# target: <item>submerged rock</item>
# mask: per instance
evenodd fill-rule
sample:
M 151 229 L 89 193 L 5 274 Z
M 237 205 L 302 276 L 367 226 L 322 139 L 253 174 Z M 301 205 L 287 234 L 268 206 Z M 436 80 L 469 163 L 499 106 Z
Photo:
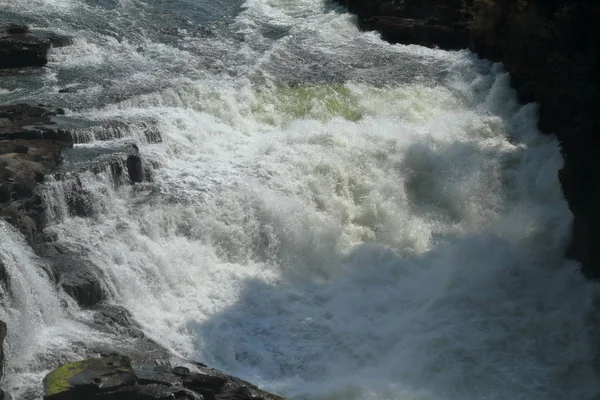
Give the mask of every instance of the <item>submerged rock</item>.
M 165 366 L 135 364 L 129 357 L 118 355 L 88 359 L 62 366 L 49 373 L 44 379 L 44 400 L 90 400 L 94 399 L 113 400 L 160 400 L 164 399 L 197 400 L 283 400 L 283 398 L 261 390 L 252 384 L 199 364 L 193 365 L 195 372 L 186 367 L 177 366 L 173 368 Z

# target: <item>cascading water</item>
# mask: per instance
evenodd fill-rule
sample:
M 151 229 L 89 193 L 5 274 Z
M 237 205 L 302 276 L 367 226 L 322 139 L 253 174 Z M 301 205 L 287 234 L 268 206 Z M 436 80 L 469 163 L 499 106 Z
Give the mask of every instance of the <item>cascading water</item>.
M 0 100 L 43 102 L 65 107 L 80 144 L 65 159 L 65 169 L 88 152 L 136 143 L 152 180 L 136 185 L 116 185 L 109 169 L 71 173 L 86 194 L 89 207 L 86 217 L 68 215 L 65 194 L 69 181 L 49 181 L 43 188 L 51 219 L 46 232 L 61 242 L 77 246 L 102 272 L 110 300 L 128 309 L 147 335 L 177 355 L 202 361 L 294 399 L 503 399 L 591 399 L 600 389 L 595 373 L 591 315 L 599 287 L 581 278 L 577 264 L 562 260 L 571 218 L 556 177 L 562 162 L 555 139 L 536 132 L 536 106 L 519 106 L 501 67 L 476 59 L 472 54 L 386 44 L 373 33 L 359 33 L 350 15 L 322 0 L 248 0 L 243 4 L 187 0 L 167 2 L 148 0 L 0 0 L 2 8 L 42 27 L 56 26 L 77 38 L 73 46 L 54 50 L 47 72 L 29 79 L 28 86 L 0 77 Z M 109 345 L 120 338 L 102 334 L 81 323 L 87 316 L 52 286 L 36 257 L 15 232 L 3 223 L 2 259 L 8 261 L 12 295 L 4 295 L 1 318 L 9 324 L 7 389 L 24 398 L 33 398 L 42 372 L 56 366 L 56 358 L 73 359 L 86 351 L 81 332 Z M 56 94 L 61 87 L 73 88 L 74 93 Z M 19 331 L 37 332 L 24 339 Z

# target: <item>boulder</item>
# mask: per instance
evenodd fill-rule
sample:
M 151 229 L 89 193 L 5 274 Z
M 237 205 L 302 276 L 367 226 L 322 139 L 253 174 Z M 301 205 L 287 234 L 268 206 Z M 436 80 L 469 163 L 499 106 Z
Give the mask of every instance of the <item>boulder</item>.
M 251 384 L 200 364 L 190 363 L 190 367 L 178 366 L 174 367 L 140 364 L 134 362 L 129 358 L 120 354 L 98 358 L 93 358 L 65 365 L 49 373 L 44 379 L 44 400 L 91 400 L 95 399 L 112 400 L 159 400 L 176 399 L 185 400 L 283 400 L 283 398 L 264 391 Z

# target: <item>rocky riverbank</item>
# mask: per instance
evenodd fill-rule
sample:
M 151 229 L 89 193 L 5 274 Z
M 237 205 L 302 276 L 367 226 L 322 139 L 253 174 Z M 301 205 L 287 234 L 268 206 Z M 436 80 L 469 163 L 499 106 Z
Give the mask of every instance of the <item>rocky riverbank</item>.
M 406 0 L 336 0 L 358 15 L 358 23 L 363 29 L 378 30 L 384 39 L 395 43 L 416 44 L 447 49 L 470 48 L 482 57 L 503 62 L 522 101 L 539 103 L 539 127 L 542 132 L 557 134 L 565 163 L 558 174 L 564 195 L 574 216 L 572 240 L 567 255 L 581 262 L 584 274 L 593 279 L 600 278 L 600 252 L 596 244 L 600 242 L 600 208 L 597 204 L 600 197 L 600 158 L 597 153 L 600 136 L 600 65 L 600 5 L 594 0 Z
M 151 179 L 136 145 L 124 145 L 120 148 L 115 147 L 100 154 L 78 154 L 74 144 L 77 139 L 63 110 L 35 104 L 0 104 L 0 216 L 18 229 L 36 252 L 45 262 L 46 274 L 82 307 L 93 314 L 92 322 L 87 322 L 96 330 L 125 337 L 127 344 L 110 348 L 87 348 L 86 355 L 88 359 L 61 367 L 50 373 L 44 381 L 44 398 L 56 400 L 105 399 L 179 399 L 200 400 L 237 399 L 281 399 L 246 382 L 201 364 L 177 359 L 166 350 L 145 335 L 126 310 L 107 301 L 107 290 L 98 268 L 87 259 L 80 249 L 70 247 L 43 232 L 47 222 L 47 206 L 39 188 L 50 180 L 60 183 L 65 190 L 68 215 L 85 217 L 90 215 L 90 206 L 77 174 L 83 171 L 100 172 L 109 170 L 116 184 L 133 185 Z M 46 66 L 51 48 L 69 45 L 72 39 L 47 31 L 31 31 L 26 26 L 16 25 L 3 26 L 0 21 L 0 75 L 18 78 Z M 7 333 L 7 325 L 0 320 L 0 381 L 2 377 L 4 362 L 3 343 Z M 5 287 L 4 293 L 10 293 L 10 277 L 0 258 L 0 283 Z M 0 389 L 0 399 L 11 399 L 10 395 Z M 71 162 L 64 162 L 69 155 Z

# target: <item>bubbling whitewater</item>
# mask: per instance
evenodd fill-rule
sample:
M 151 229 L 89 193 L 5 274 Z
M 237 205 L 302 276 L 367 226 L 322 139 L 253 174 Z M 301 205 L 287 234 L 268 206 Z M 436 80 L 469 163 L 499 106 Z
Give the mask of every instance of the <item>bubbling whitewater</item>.
M 137 143 L 152 179 L 133 186 L 114 184 L 110 173 L 80 172 L 77 177 L 88 195 L 92 217 L 69 217 L 62 181 L 48 182 L 44 188 L 51 221 L 47 231 L 61 241 L 79 246 L 102 271 L 111 301 L 127 307 L 149 336 L 178 355 L 202 361 L 293 399 L 326 399 L 472 400 L 479 399 L 591 399 L 600 389 L 594 370 L 591 314 L 598 287 L 583 280 L 575 263 L 562 260 L 572 218 L 560 191 L 556 173 L 562 163 L 555 138 L 537 133 L 535 105 L 518 106 L 506 73 L 466 52 L 449 52 L 383 43 L 375 34 L 358 32 L 350 15 L 321 1 L 248 0 L 224 25 L 205 37 L 191 34 L 198 21 L 186 20 L 167 44 L 142 23 L 155 17 L 155 2 L 116 0 L 110 6 L 72 0 L 37 1 L 52 6 L 46 18 L 63 18 L 79 38 L 73 47 L 57 49 L 44 86 L 81 85 L 73 99 L 64 98 L 68 118 L 88 123 L 77 131 L 80 149 Z M 29 372 L 21 353 L 44 360 L 44 354 L 78 350 L 69 346 L 84 314 L 73 304 L 62 307 L 51 284 L 28 270 L 30 284 L 50 299 L 37 305 L 3 305 L 12 344 L 18 328 L 10 328 L 10 309 L 35 314 L 21 320 L 38 325 L 36 318 L 61 333 L 48 344 L 41 338 L 9 347 L 8 389 L 18 393 Z M 2 226 L 10 240 L 0 251 L 20 265 L 35 267 L 37 260 L 15 233 Z M 123 35 L 118 41 L 85 20 L 91 18 L 112 20 L 111 29 Z M 109 64 L 116 77 L 85 75 L 92 64 L 99 70 Z M 8 5 L 17 13 L 33 12 L 27 2 Z M 27 99 L 28 94 L 9 89 L 8 99 Z M 202 8 L 204 3 L 185 0 L 179 5 Z M 96 333 L 95 341 L 119 340 Z M 120 128 L 117 136 L 110 126 L 117 121 Z M 52 96 L 40 88 L 38 96 Z

